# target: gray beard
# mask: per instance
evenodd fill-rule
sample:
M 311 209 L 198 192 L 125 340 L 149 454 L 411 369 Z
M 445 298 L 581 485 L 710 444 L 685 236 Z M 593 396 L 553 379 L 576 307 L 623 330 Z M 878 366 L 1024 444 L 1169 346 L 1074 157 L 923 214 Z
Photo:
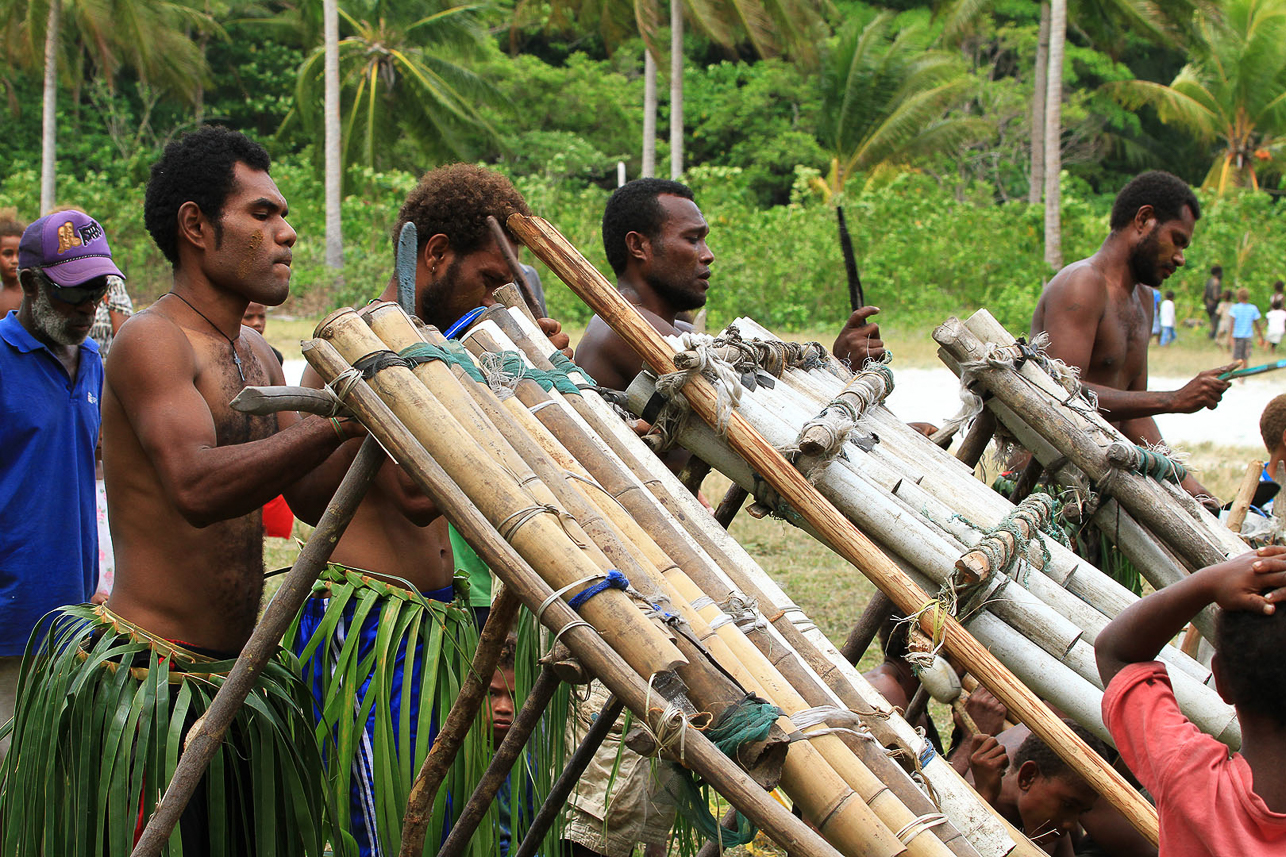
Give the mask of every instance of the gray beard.
M 52 305 L 47 293 L 47 287 L 43 284 L 38 288 L 32 307 L 34 324 L 39 335 L 57 344 L 65 346 L 78 346 L 87 338 L 70 332 L 68 320 L 62 317 Z

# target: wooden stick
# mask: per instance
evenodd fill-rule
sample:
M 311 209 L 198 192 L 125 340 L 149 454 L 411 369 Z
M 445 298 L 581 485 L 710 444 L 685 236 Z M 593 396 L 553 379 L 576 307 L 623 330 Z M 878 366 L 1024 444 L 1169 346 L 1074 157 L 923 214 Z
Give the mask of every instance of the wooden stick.
M 508 587 L 501 584 L 501 590 L 493 603 L 468 672 L 442 726 L 411 787 L 403 823 L 400 857 L 417 857 L 422 854 L 431 811 L 440 787 L 477 716 L 487 692 L 505 641 L 516 620 L 520 602 Z
M 1260 479 L 1264 462 L 1252 459 L 1249 463 L 1230 510 L 1226 523 L 1227 528 L 1234 533 L 1240 533 Z
M 153 857 L 159 853 L 169 838 L 222 741 L 224 735 L 259 675 L 280 646 L 280 640 L 303 604 L 384 460 L 384 453 L 373 437 L 367 437 L 291 570 L 254 629 L 227 678 L 217 692 L 206 713 L 187 735 L 183 751 L 171 781 L 131 853 L 133 857 Z
M 536 316 L 544 317 L 548 314 L 545 308 L 537 298 L 529 282 L 518 258 L 514 248 L 496 218 L 492 215 L 488 215 L 486 221 L 494 239 L 511 271 L 513 277 L 513 281 L 518 287 L 529 312 Z
M 731 523 L 749 495 L 748 491 L 734 483 L 727 491 L 715 511 L 714 518 L 725 531 L 730 527 Z
M 1009 498 L 1010 502 L 1016 505 L 1029 496 L 1039 481 L 1044 472 L 1043 464 L 1033 455 L 1021 473 Z
M 625 707 L 618 698 L 612 695 L 592 723 L 562 772 L 553 784 L 547 797 L 534 818 L 517 851 L 512 853 L 511 857 L 535 857 L 549 829 L 564 807 L 568 798 Z
M 493 527 L 432 457 L 428 455 L 380 398 L 363 382 L 351 389 L 347 402 L 355 414 L 367 425 L 419 486 L 447 516 L 483 560 L 529 609 L 536 609 L 554 591 Z M 838 857 L 838 852 L 808 826 L 788 812 L 689 723 L 683 726 L 683 762 L 705 779 L 774 839 L 779 845 L 805 857 Z M 561 599 L 550 600 L 541 622 L 564 641 L 580 661 L 629 707 L 632 712 L 655 730 L 668 732 L 660 723 L 662 712 L 658 705 L 662 676 L 650 687 Z M 334 381 L 349 366 L 328 342 L 307 342 L 304 355 L 326 382 Z
M 976 676 L 986 678 L 987 688 L 1067 762 L 1072 769 L 1107 799 L 1151 842 L 1158 842 L 1157 812 L 1104 760 L 1096 754 L 959 624 L 918 586 L 859 531 L 734 410 L 727 417 L 727 440 L 776 490 L 854 566 L 886 593 L 908 615 L 918 616 L 921 628 L 938 640 Z M 512 215 L 508 223 L 511 230 L 553 270 L 659 374 L 674 372 L 673 349 L 551 225 L 541 219 Z M 710 424 L 719 421 L 719 394 L 710 382 L 698 374 L 690 374 L 682 391 L 695 411 Z
M 975 419 L 957 453 L 956 457 L 971 468 L 976 467 L 994 436 L 997 425 L 994 413 L 988 409 L 984 409 Z
M 547 709 L 560 683 L 552 667 L 543 666 L 523 705 L 471 796 L 453 825 L 446 841 L 438 851 L 438 857 L 458 857 L 465 852 L 471 839 L 522 752 L 524 747 Z
M 896 606 L 885 594 L 877 590 L 872 596 L 840 651 L 849 662 L 856 666 L 878 634 L 879 630 L 890 617 Z

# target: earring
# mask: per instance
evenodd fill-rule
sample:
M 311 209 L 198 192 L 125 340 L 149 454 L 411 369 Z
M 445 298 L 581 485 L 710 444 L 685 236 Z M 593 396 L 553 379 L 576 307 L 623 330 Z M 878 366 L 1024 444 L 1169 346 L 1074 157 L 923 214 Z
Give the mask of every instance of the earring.
M 436 265 L 435 265 L 431 267 L 431 275 L 436 275 Z

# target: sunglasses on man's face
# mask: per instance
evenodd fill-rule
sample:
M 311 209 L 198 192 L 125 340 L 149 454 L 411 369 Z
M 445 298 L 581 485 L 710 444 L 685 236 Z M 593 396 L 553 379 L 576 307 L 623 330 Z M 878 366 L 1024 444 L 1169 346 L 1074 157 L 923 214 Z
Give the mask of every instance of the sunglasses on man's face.
M 105 276 L 94 279 L 75 287 L 62 287 L 47 280 L 53 287 L 49 291 L 50 296 L 61 302 L 74 306 L 80 306 L 86 303 L 97 302 L 103 298 L 108 290 L 107 278 Z

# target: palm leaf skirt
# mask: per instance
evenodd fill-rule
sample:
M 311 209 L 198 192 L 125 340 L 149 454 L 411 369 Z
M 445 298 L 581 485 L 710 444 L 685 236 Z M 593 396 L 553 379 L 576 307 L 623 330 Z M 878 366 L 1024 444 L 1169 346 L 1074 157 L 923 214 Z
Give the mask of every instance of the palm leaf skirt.
M 316 739 L 323 751 L 328 791 L 334 803 L 351 854 L 388 854 L 398 853 L 406 804 L 414 778 L 459 690 L 478 643 L 471 612 L 361 572 L 333 565 L 324 570 L 302 611 L 286 635 L 286 647 L 299 654 L 304 678 L 311 685 Z M 426 842 L 439 844 L 452 816 L 474 788 L 491 755 L 482 723 L 472 728 L 436 798 Z M 474 840 L 485 839 L 485 829 Z
M 204 714 L 234 661 L 212 660 L 157 638 L 101 608 L 82 605 L 62 608 L 45 618 L 29 640 L 22 667 L 10 751 L 0 772 L 0 844 L 4 855 L 128 855 L 142 823 L 150 816 L 173 775 L 188 729 Z M 237 715 L 164 853 L 176 857 L 186 852 L 216 855 L 321 855 L 329 832 L 319 754 L 306 712 L 310 702 L 292 654 L 282 652 L 268 663 Z

